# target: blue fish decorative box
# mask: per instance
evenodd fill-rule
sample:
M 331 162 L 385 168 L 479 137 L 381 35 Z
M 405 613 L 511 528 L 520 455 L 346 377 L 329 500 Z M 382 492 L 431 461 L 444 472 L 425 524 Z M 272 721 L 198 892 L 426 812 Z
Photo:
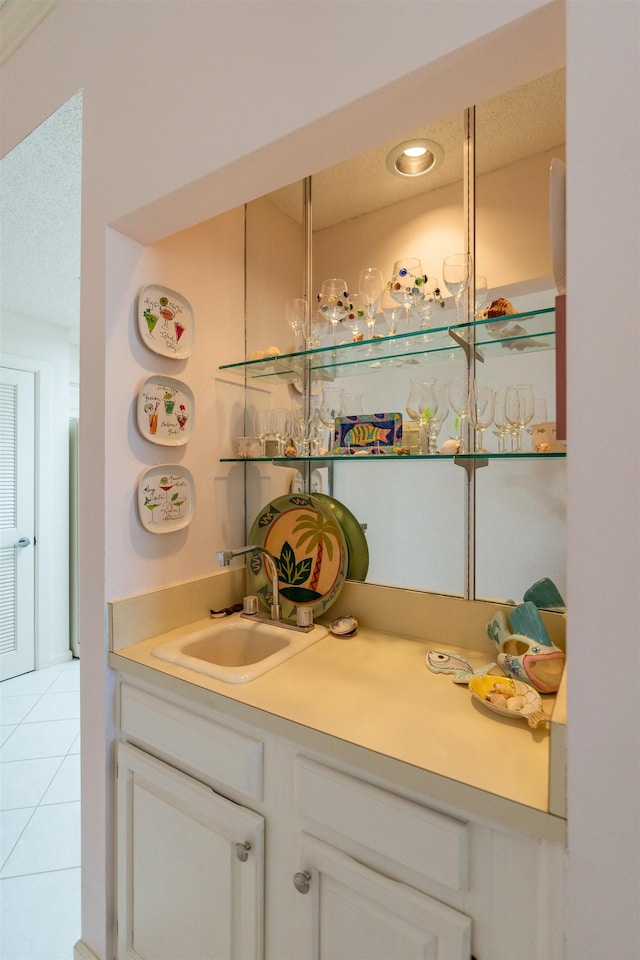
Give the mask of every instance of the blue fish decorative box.
M 360 454 L 385 455 L 397 453 L 402 443 L 402 414 L 398 412 L 387 412 L 352 416 L 336 417 L 335 424 L 334 442 L 332 455 L 356 455 Z

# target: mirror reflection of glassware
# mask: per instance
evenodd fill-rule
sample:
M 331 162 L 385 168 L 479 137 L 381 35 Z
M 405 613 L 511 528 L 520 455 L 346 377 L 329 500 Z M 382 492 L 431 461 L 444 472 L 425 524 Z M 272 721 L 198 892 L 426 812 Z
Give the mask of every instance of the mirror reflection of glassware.
M 331 325 L 333 332 L 333 345 L 337 345 L 337 326 L 348 314 L 350 307 L 350 298 L 346 283 L 342 278 L 332 278 L 323 282 L 321 292 L 317 298 L 320 311 Z
M 435 387 L 437 406 L 435 411 L 428 420 L 428 454 L 437 454 L 438 450 L 437 442 L 442 426 L 446 420 L 449 412 L 448 383 L 445 381 L 436 381 Z
M 476 433 L 475 453 L 489 453 L 488 449 L 484 446 L 483 437 L 484 431 L 493 423 L 494 391 L 489 387 L 473 380 L 470 387 L 469 396 L 469 417 L 471 425 Z
M 403 309 L 392 297 L 390 291 L 386 290 L 383 293 L 381 304 L 388 335 L 393 336 L 397 334 L 398 324 L 399 320 L 403 313 Z
M 534 404 L 533 386 L 528 384 L 506 386 L 505 409 L 507 420 L 515 432 L 515 454 L 524 452 L 522 446 L 522 429 L 532 420 Z
M 443 262 L 443 280 L 447 288 L 454 298 L 456 313 L 456 324 L 462 323 L 460 315 L 460 303 L 462 295 L 469 285 L 472 273 L 472 258 L 470 254 L 455 254 L 446 257 Z
M 469 391 L 466 377 L 453 379 L 449 383 L 448 394 L 450 406 L 458 416 L 458 432 L 456 438 L 459 445 L 459 453 L 465 452 L 464 447 L 464 422 L 469 416 Z
M 410 328 L 410 319 L 411 311 L 421 297 L 422 287 L 425 279 L 420 260 L 416 258 L 401 258 L 394 263 L 393 271 L 389 286 L 389 291 L 392 298 L 404 308 L 407 330 Z
M 510 446 L 511 437 L 509 424 L 506 417 L 505 406 L 506 394 L 506 390 L 497 390 L 494 395 L 494 409 L 493 422 L 497 429 L 493 432 L 498 440 L 498 453 L 504 453 L 508 452 L 507 447 Z
M 424 342 L 428 342 L 433 339 L 427 332 L 431 324 L 434 305 L 443 303 L 438 278 L 428 277 L 421 288 L 421 293 L 415 308 L 420 321 L 420 328 L 426 332 L 420 339 Z
M 481 313 L 488 301 L 488 287 L 487 278 L 476 274 L 474 284 L 474 314 L 475 318 L 480 318 Z
M 367 267 L 360 272 L 358 291 L 360 296 L 364 311 L 364 317 L 368 330 L 368 339 L 372 339 L 375 325 L 376 315 L 383 291 L 384 287 L 384 280 L 381 272 L 378 268 L 372 267 Z
M 547 422 L 547 414 L 546 401 L 544 398 L 534 397 L 534 407 L 532 419 L 528 426 L 526 427 L 526 431 L 531 438 L 531 446 L 532 452 L 534 452 L 533 435 L 535 425 L 538 424 Z
M 307 338 L 308 326 L 308 306 L 305 298 L 289 298 L 285 304 L 285 313 L 288 324 L 294 333 L 295 339 L 295 351 L 298 352 L 303 349 Z
M 318 309 L 311 315 L 307 340 L 307 349 L 310 350 L 319 348 L 324 337 L 326 336 L 329 326 L 327 319 Z

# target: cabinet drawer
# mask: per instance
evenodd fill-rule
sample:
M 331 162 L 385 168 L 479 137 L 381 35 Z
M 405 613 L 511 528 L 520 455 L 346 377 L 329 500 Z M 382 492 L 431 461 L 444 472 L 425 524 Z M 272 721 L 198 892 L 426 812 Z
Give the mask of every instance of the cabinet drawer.
M 144 746 L 197 776 L 222 787 L 231 788 L 256 801 L 261 801 L 263 796 L 263 745 L 261 741 L 226 727 L 123 683 L 121 690 L 121 727 L 123 736 Z
M 351 777 L 306 758 L 298 757 L 296 761 L 295 783 L 296 789 L 296 809 L 306 819 L 420 874 L 453 890 L 465 890 L 468 882 L 468 826 L 463 822 Z

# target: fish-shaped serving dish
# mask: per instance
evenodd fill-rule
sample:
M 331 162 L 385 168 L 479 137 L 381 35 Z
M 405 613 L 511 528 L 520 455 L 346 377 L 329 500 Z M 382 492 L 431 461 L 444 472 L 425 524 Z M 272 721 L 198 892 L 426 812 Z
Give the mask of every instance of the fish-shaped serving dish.
M 474 699 L 493 712 L 511 719 L 525 719 L 531 728 L 535 728 L 543 723 L 549 723 L 550 717 L 543 709 L 540 695 L 533 687 L 521 681 L 507 677 L 498 677 L 494 675 L 474 676 L 469 680 L 469 688 Z

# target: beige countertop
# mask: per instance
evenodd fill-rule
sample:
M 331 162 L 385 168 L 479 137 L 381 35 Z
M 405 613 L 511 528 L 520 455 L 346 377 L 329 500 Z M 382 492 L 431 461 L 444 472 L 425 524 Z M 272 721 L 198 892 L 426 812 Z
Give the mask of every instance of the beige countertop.
M 551 763 L 549 727 L 532 730 L 524 720 L 503 719 L 473 701 L 466 685 L 454 683 L 450 675 L 431 673 L 425 662 L 427 650 L 436 644 L 362 627 L 353 638 L 326 637 L 264 675 L 247 683 L 229 684 L 153 657 L 152 651 L 160 641 L 158 635 L 124 646 L 117 642 L 109 663 L 126 675 L 129 671 L 149 682 L 162 677 L 165 684 L 178 680 L 180 692 L 197 691 L 200 703 L 205 696 L 217 710 L 235 704 L 290 723 L 408 767 L 431 775 L 430 785 L 442 781 L 444 794 L 452 800 L 463 797 L 466 805 L 475 797 L 481 810 L 510 821 L 552 839 L 564 838 L 564 820 L 550 810 L 550 770 L 563 771 L 563 762 Z M 487 651 L 445 644 L 438 648 L 458 653 L 478 668 L 487 664 Z M 185 627 L 178 627 L 161 635 L 162 642 L 181 635 Z M 545 697 L 543 706 L 551 713 L 554 698 Z M 253 721 L 260 726 L 261 714 L 256 714 Z

